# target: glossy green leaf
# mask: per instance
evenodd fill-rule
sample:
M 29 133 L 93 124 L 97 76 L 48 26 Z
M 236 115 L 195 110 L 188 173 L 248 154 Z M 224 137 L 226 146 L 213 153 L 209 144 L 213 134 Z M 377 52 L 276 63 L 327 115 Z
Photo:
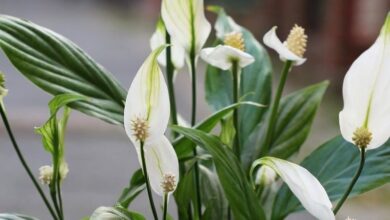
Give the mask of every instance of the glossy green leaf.
M 109 73 L 72 42 L 60 35 L 28 21 L 5 15 L 0 15 L 0 46 L 13 65 L 26 77 L 36 85 L 50 94 L 56 95 L 65 93 L 82 95 L 89 98 L 87 100 L 79 101 L 71 104 L 71 107 L 87 114 L 115 124 L 122 124 L 123 120 L 123 116 L 124 100 L 126 93 L 110 73 Z
M 224 35 L 238 29 L 242 32 L 245 43 L 246 52 L 254 56 L 255 62 L 242 70 L 240 80 L 241 84 L 240 87 L 241 101 L 251 101 L 262 104 L 267 105 L 269 104 L 271 96 L 271 88 L 272 84 L 271 79 L 272 66 L 268 55 L 266 51 L 248 30 L 234 23 L 231 17 L 227 16 L 224 10 L 219 8 L 218 10 L 218 17 L 215 26 L 216 29 L 221 32 L 220 35 Z M 232 104 L 233 103 L 232 86 L 232 73 L 229 71 L 223 71 L 210 65 L 207 67 L 206 78 L 206 83 L 205 87 L 206 91 L 206 99 L 208 103 L 214 110 L 218 110 Z M 239 115 L 240 125 L 239 125 L 242 147 L 244 142 L 252 131 L 261 120 L 267 108 L 254 108 L 250 106 L 244 106 L 239 108 Z M 218 39 L 217 44 L 221 44 L 221 39 Z
M 0 220 L 38 220 L 38 218 L 28 216 L 20 214 L 15 214 L 11 213 L 13 214 L 7 213 L 0 213 Z
M 269 155 L 283 159 L 287 159 L 299 150 L 309 134 L 312 123 L 323 96 L 329 83 L 326 81 L 313 85 L 307 87 L 290 94 L 282 98 L 278 113 L 278 117 L 276 123 L 274 135 L 272 139 Z M 266 123 L 258 125 L 246 143 L 245 151 L 243 153 L 241 158 L 244 163 L 245 167 L 247 167 L 256 159 L 260 157 L 259 153 L 265 139 L 265 133 Z
M 203 148 L 212 156 L 220 182 L 224 191 L 226 197 L 229 202 L 231 209 L 235 219 L 246 220 L 246 219 L 250 220 L 254 219 L 261 220 L 265 219 L 265 215 L 263 210 L 259 203 L 243 169 L 242 168 L 237 158 L 231 150 L 225 146 L 223 144 L 217 137 L 198 130 L 176 126 L 173 126 L 172 129 L 190 139 L 195 143 Z
M 220 121 L 223 118 L 230 113 L 236 108 L 242 105 L 248 105 L 252 107 L 253 108 L 263 108 L 263 106 L 257 103 L 247 101 L 245 102 L 241 102 L 233 104 L 230 105 L 214 113 L 210 116 L 195 126 L 196 129 L 203 131 L 207 133 L 211 131 Z M 190 155 L 192 155 L 192 149 L 196 146 L 187 138 L 182 136 L 182 137 L 177 138 L 173 143 L 173 145 L 177 154 L 179 159 L 182 159 L 189 156 Z
M 205 204 L 205 210 L 202 216 L 202 220 L 228 219 L 228 204 L 225 196 L 220 182 L 216 173 L 212 170 L 206 166 L 200 165 L 199 167 L 200 175 L 200 179 L 201 185 L 207 187 L 201 187 L 202 203 Z
M 73 102 L 84 100 L 87 100 L 87 97 L 82 96 L 77 94 L 73 94 L 65 93 L 64 94 L 56 95 L 49 103 L 50 114 L 55 114 L 59 109 Z
M 145 188 L 145 181 L 143 173 L 141 169 L 140 169 L 135 172 L 134 173 L 131 179 L 128 187 L 124 188 L 118 200 L 118 203 L 122 206 L 126 208 L 128 208 L 131 203 Z
M 339 136 L 325 143 L 309 155 L 301 164 L 304 167 L 310 171 L 319 180 L 326 190 L 330 199 L 334 201 L 338 200 L 346 190 L 359 165 L 360 160 L 359 151 L 353 144 L 346 142 L 343 138 Z M 367 151 L 366 162 L 362 174 L 351 192 L 350 197 L 363 193 L 376 188 L 390 182 L 390 141 L 383 146 L 377 149 Z M 272 219 L 278 220 L 283 219 L 289 214 L 295 211 L 302 209 L 301 205 L 288 188 L 284 185 L 278 193 L 275 200 L 273 207 Z
M 192 201 L 193 198 L 196 198 L 195 192 L 194 179 L 194 173 L 192 167 L 191 167 L 181 176 L 180 180 L 176 189 L 174 193 L 174 197 L 176 202 L 178 211 L 179 219 L 190 219 L 189 215 L 188 214 L 188 207 L 189 209 L 191 202 L 196 205 L 195 201 Z

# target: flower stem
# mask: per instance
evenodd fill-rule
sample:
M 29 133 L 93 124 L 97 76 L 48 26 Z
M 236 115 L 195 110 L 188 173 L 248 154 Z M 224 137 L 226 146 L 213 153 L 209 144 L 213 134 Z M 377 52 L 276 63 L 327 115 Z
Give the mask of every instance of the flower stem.
M 339 210 L 342 206 L 345 201 L 348 197 L 351 192 L 361 173 L 364 167 L 365 161 L 365 148 L 361 148 L 360 151 L 360 163 L 358 169 L 355 174 L 351 182 L 346 191 L 340 200 L 337 204 L 333 211 L 335 215 L 336 215 Z
M 58 147 L 54 147 L 53 156 L 53 177 L 51 182 L 49 185 L 51 198 L 58 216 L 59 220 L 63 220 L 63 217 L 61 209 L 59 204 L 58 195 L 58 189 L 57 185 L 60 180 L 59 173 L 59 151 Z M 57 124 L 57 122 L 54 123 Z
M 58 219 L 53 210 L 49 202 L 40 186 L 36 180 L 23 156 L 22 152 L 21 152 L 14 136 L 7 117 L 5 109 L 3 105 L 2 101 L 0 101 L 0 113 L 4 124 L 12 143 L 18 157 L 23 167 L 27 173 L 32 182 L 45 204 L 50 213 L 54 220 Z
M 163 220 L 166 220 L 167 219 L 167 215 L 168 199 L 168 193 L 165 193 L 163 199 L 163 204 L 164 202 L 163 207 Z
M 267 131 L 264 144 L 261 150 L 260 156 L 264 156 L 269 151 L 271 146 L 270 146 L 272 138 L 273 138 L 274 128 L 276 122 L 279 105 L 280 101 L 286 81 L 287 77 L 292 65 L 292 61 L 286 61 L 284 65 L 278 87 L 276 93 L 275 97 L 271 106 L 270 115 L 268 123 Z
M 178 124 L 177 116 L 176 101 L 174 90 L 174 82 L 173 84 L 174 72 L 175 70 L 172 61 L 172 55 L 171 50 L 172 52 L 172 47 L 170 46 L 166 48 L 166 70 L 167 80 L 168 90 L 170 102 L 171 118 L 171 122 L 174 126 Z M 169 34 L 166 30 L 165 36 L 166 34 L 166 44 L 171 44 L 171 39 Z M 172 130 L 172 135 L 174 139 L 178 136 L 177 132 L 173 131 Z
M 57 191 L 59 204 L 61 219 L 64 219 L 64 215 L 63 204 L 62 199 L 61 184 L 61 179 L 60 175 L 58 175 L 57 186 Z
M 240 144 L 239 122 L 238 113 L 238 109 L 236 108 L 233 113 L 233 122 L 235 130 L 234 145 L 233 150 L 235 153 L 238 159 L 240 160 L 240 153 L 241 149 Z M 238 62 L 233 60 L 232 65 L 233 85 L 233 103 L 238 103 L 239 99 L 239 79 Z
M 191 70 L 192 82 L 192 109 L 191 120 L 191 124 L 192 128 L 195 124 L 196 120 L 196 101 L 197 97 L 196 90 L 196 76 L 195 57 L 195 53 L 194 48 L 191 52 L 190 57 Z M 197 160 L 194 165 L 195 173 L 194 171 L 195 179 L 195 185 L 196 195 L 197 209 L 198 218 L 200 219 L 202 214 L 201 209 L 201 198 L 200 189 L 199 170 L 199 166 Z M 193 156 L 195 157 L 197 156 L 197 152 L 196 145 L 193 150 Z
M 145 178 L 147 191 L 149 199 L 150 204 L 153 214 L 155 220 L 158 220 L 158 216 L 156 210 L 153 199 L 153 194 L 152 196 L 151 188 L 148 175 L 145 158 L 144 147 L 144 143 L 145 142 L 141 141 L 140 146 L 141 152 L 142 168 L 144 175 Z

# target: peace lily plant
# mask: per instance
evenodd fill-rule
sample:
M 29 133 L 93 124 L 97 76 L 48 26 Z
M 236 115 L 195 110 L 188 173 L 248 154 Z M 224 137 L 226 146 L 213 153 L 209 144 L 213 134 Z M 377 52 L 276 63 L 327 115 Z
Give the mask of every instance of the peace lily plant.
M 216 219 L 259 220 L 280 220 L 300 210 L 317 219 L 334 220 L 347 198 L 372 190 L 389 182 L 390 170 L 390 131 L 387 99 L 390 94 L 390 72 L 388 60 L 390 55 L 390 13 L 375 43 L 354 62 L 345 76 L 343 87 L 344 107 L 339 116 L 341 135 L 331 139 L 306 156 L 303 161 L 298 161 L 295 157 L 308 136 L 316 112 L 328 85 L 327 81 L 315 84 L 283 96 L 283 91 L 292 68 L 305 64 L 308 38 L 304 28 L 295 24 L 283 43 L 276 34 L 276 27 L 271 28 L 262 38 L 263 44 L 275 51 L 284 65 L 275 94 L 272 98 L 272 65 L 265 47 L 245 28 L 241 26 L 220 7 L 210 5 L 209 11 L 216 14 L 214 44 L 204 48 L 211 32 L 211 25 L 206 18 L 203 0 L 162 0 L 160 17 L 155 31 L 151 30 L 150 46 L 153 50 L 136 72 L 127 92 L 110 73 L 69 40 L 56 33 L 26 20 L 0 14 L 0 47 L 17 70 L 37 86 L 55 97 L 49 102 L 49 118 L 34 131 L 42 137 L 42 145 L 52 162 L 33 171 L 19 146 L 6 113 L 7 93 L 17 89 L 7 85 L 4 74 L 0 73 L 0 114 L 11 142 L 4 145 L 12 145 L 22 165 L 47 209 L 51 219 L 62 220 L 68 217 L 62 197 L 62 187 L 70 187 L 63 183 L 72 177 L 72 164 L 68 165 L 65 147 L 67 122 L 73 109 L 123 128 L 129 139 L 129 148 L 134 147 L 132 158 L 138 158 L 140 168 L 133 173 L 116 202 L 98 207 L 85 218 L 93 220 L 116 219 L 144 220 L 149 219 L 212 220 Z M 188 126 L 179 126 L 180 117 L 176 104 L 174 76 L 187 62 L 192 99 Z M 197 123 L 196 118 L 197 80 L 199 56 L 207 66 L 205 73 L 205 98 L 214 113 Z M 0 213 L 0 219 L 38 219 L 17 213 Z M 134 211 L 134 202 L 145 202 L 144 210 Z M 146 191 L 148 201 L 134 200 Z M 176 207 L 177 213 L 169 212 L 168 205 Z M 342 213 L 346 217 L 355 213 Z

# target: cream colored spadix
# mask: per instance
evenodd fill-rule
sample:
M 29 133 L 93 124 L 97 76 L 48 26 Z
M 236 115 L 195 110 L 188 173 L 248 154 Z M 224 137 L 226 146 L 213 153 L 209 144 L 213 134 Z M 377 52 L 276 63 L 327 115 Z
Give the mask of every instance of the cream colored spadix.
M 179 177 L 178 159 L 172 145 L 164 135 L 165 131 L 167 127 L 170 114 L 170 109 L 168 91 L 163 75 L 157 62 L 157 58 L 161 51 L 165 49 L 165 45 L 153 51 L 145 61 L 138 71 L 130 87 L 126 100 L 124 114 L 124 125 L 126 132 L 136 149 L 140 163 L 142 166 L 140 142 L 144 142 L 144 147 L 146 167 L 148 171 L 150 184 L 153 190 L 159 195 L 163 196 L 163 188 L 160 186 L 165 174 L 170 174 L 176 176 L 176 185 Z
M 176 70 L 180 69 L 184 66 L 185 56 L 185 52 L 183 47 L 179 44 L 174 36 L 171 36 L 171 57 L 173 65 L 174 66 Z M 150 40 L 150 45 L 152 50 L 154 50 L 166 44 L 166 30 L 163 22 L 160 18 L 157 24 L 156 29 L 152 36 Z M 158 57 L 158 61 L 160 65 L 165 66 L 166 66 L 166 49 L 164 49 L 160 54 Z
M 204 13 L 204 4 L 203 0 L 163 0 L 162 3 L 161 14 L 166 28 L 171 36 L 174 36 L 181 45 L 186 51 L 188 57 L 193 49 L 196 56 L 197 55 L 205 43 L 211 31 L 211 25 L 207 20 Z
M 371 47 L 364 52 L 355 60 L 345 76 L 343 86 L 343 94 L 344 106 L 339 115 L 340 130 L 343 137 L 349 142 L 356 144 L 356 132 L 360 129 L 364 128 L 370 135 L 371 139 L 365 149 L 371 149 L 379 147 L 385 143 L 390 136 L 390 101 L 389 103 L 390 92 L 390 13 L 389 13 L 383 26 L 379 36 Z
M 318 180 L 306 169 L 296 164 L 280 159 L 272 157 L 262 157 L 258 162 L 258 163 L 271 168 L 276 172 L 287 185 L 293 193 L 298 199 L 301 203 L 304 208 L 311 214 L 318 219 L 323 220 L 336 220 L 332 210 L 332 205 L 328 196 L 325 190 Z

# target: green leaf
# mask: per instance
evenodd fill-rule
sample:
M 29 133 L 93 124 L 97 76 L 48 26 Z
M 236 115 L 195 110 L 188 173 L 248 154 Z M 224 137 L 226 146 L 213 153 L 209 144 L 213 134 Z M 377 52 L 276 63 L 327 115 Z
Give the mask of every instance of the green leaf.
M 328 80 L 320 83 L 310 86 L 292 93 L 287 96 L 282 98 L 278 113 L 278 117 L 276 123 L 274 135 L 271 142 L 270 152 L 266 155 L 268 155 L 284 159 L 288 158 L 298 151 L 308 136 L 310 131 L 311 126 L 317 110 L 328 85 Z M 267 123 L 262 123 L 257 126 L 246 143 L 246 146 L 241 158 L 246 168 L 256 159 L 260 156 L 259 154 L 260 150 L 264 143 L 265 137 L 265 131 Z
M 244 102 L 241 102 L 230 105 L 214 113 L 210 116 L 195 126 L 196 129 L 203 131 L 207 133 L 211 131 L 218 123 L 221 119 L 230 113 L 236 108 L 242 105 L 249 105 L 253 108 L 258 108 L 263 107 L 263 106 L 253 102 L 249 102 L 248 101 Z M 176 153 L 179 159 L 182 159 L 192 155 L 192 150 L 195 146 L 188 138 L 184 137 L 178 137 L 173 143 Z
M 14 214 L 4 213 L 0 213 L 0 220 L 38 220 L 38 218 L 28 216 L 20 214 Z
M 131 203 L 145 188 L 145 181 L 143 173 L 141 169 L 138 169 L 133 175 L 131 179 L 128 187 L 124 188 L 118 200 L 118 203 L 122 206 L 126 208 L 128 208 Z
M 180 180 L 176 189 L 174 193 L 174 197 L 176 202 L 178 211 L 179 219 L 191 219 L 188 215 L 188 209 L 190 206 L 192 198 L 196 198 L 195 193 L 194 178 L 194 173 L 192 167 L 190 167 L 180 178 Z
M 115 209 L 128 217 L 129 220 L 146 220 L 146 218 L 141 214 L 137 212 L 131 211 L 128 210 L 120 206 L 116 206 Z M 122 219 L 121 217 L 120 219 Z
M 123 111 L 126 92 L 113 77 L 113 76 L 91 58 L 76 45 L 62 36 L 47 29 L 32 23 L 28 21 L 5 15 L 0 15 L 0 46 L 13 65 L 26 77 L 36 85 L 50 94 L 56 95 L 65 93 L 82 95 L 89 98 L 87 100 L 79 101 L 72 103 L 71 107 L 89 115 L 96 117 L 115 124 L 123 124 Z
M 66 93 L 64 94 L 56 95 L 49 103 L 50 114 L 55 114 L 59 109 L 71 103 L 76 101 L 87 100 L 87 98 L 83 96 L 76 94 L 72 94 Z
M 359 151 L 353 144 L 345 141 L 342 137 L 338 136 L 325 143 L 309 155 L 301 164 L 304 167 L 310 171 L 323 185 L 332 201 L 339 200 L 346 190 L 359 165 L 360 160 Z M 367 151 L 366 162 L 361 175 L 349 196 L 352 197 L 376 188 L 390 182 L 390 141 L 383 146 L 376 149 Z M 278 193 L 273 206 L 272 219 L 278 220 L 283 219 L 289 214 L 302 208 L 298 200 L 293 195 L 289 189 L 284 185 Z
M 202 203 L 205 204 L 206 208 L 202 216 L 202 220 L 228 219 L 228 206 L 227 201 L 225 196 L 220 182 L 215 172 L 207 167 L 199 164 L 200 178 L 201 185 L 206 187 L 201 187 Z
M 203 148 L 212 155 L 218 176 L 226 197 L 229 202 L 231 209 L 235 219 L 245 220 L 246 219 L 250 220 L 255 219 L 262 220 L 266 218 L 263 210 L 255 196 L 255 193 L 251 187 L 242 167 L 241 166 L 237 158 L 231 150 L 222 144 L 222 142 L 216 137 L 195 129 L 185 128 L 177 126 L 173 126 L 172 129 L 177 132 L 185 136 Z
M 233 31 L 237 31 L 237 27 L 242 32 L 245 43 L 246 52 L 254 56 L 255 62 L 242 70 L 240 81 L 240 87 L 241 101 L 251 101 L 265 105 L 269 104 L 271 96 L 271 78 L 272 66 L 268 55 L 266 51 L 248 30 L 234 23 L 231 17 L 227 16 L 224 10 L 219 7 L 218 13 L 218 17 L 215 25 L 217 30 L 221 31 L 220 35 L 224 35 Z M 214 110 L 218 110 L 232 104 L 233 103 L 232 86 L 232 73 L 229 71 L 223 71 L 210 65 L 207 67 L 206 78 L 206 83 L 205 87 L 206 91 L 206 99 L 208 103 Z M 254 108 L 250 106 L 245 106 L 239 108 L 239 114 L 240 126 L 239 124 L 241 146 L 243 146 L 243 142 L 247 139 L 251 132 L 262 119 L 265 109 Z M 221 38 L 217 42 L 217 44 L 223 43 Z

